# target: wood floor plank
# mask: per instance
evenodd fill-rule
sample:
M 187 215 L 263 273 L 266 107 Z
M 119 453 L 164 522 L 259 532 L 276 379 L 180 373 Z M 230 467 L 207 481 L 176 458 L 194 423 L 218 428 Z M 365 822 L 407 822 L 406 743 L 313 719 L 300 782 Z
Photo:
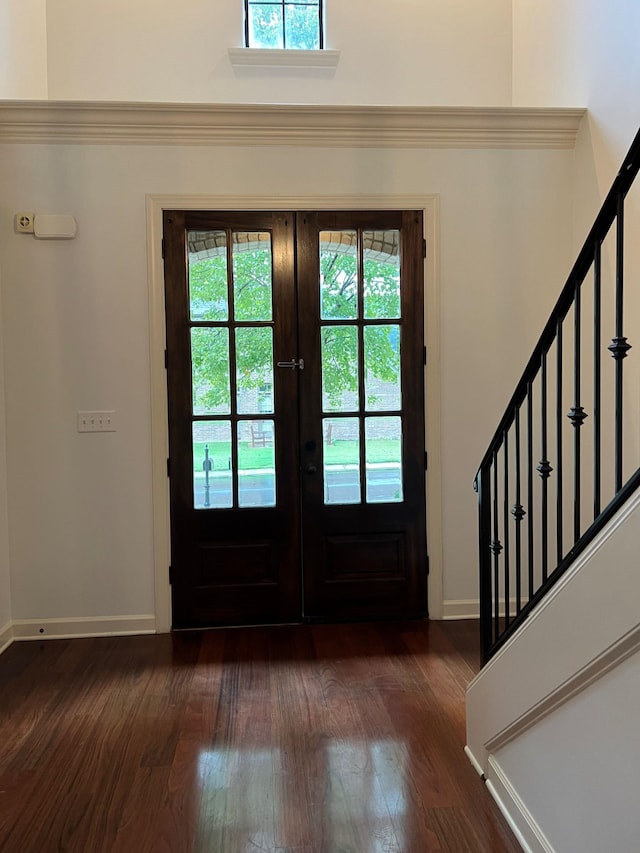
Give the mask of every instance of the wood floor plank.
M 5 853 L 200 853 L 462 853 L 517 853 L 520 848 L 464 753 L 464 690 L 478 668 L 478 624 L 417 622 L 225 629 L 156 636 L 69 640 L 14 644 L 0 658 L 0 852 Z

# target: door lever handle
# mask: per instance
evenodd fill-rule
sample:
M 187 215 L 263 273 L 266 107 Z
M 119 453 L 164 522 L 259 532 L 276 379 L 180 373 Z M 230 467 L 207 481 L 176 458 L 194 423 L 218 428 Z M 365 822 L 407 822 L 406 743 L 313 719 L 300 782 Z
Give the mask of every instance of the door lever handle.
M 277 362 L 277 367 L 282 368 L 286 368 L 304 370 L 304 358 L 297 359 L 293 358 L 289 361 L 281 361 Z

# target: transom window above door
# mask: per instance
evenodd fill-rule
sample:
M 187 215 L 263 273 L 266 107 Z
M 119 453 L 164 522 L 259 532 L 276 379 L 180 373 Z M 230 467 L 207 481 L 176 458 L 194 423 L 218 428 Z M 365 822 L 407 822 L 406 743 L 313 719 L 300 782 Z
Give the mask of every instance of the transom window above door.
M 245 24 L 245 46 L 249 48 L 272 49 L 315 50 L 324 49 L 323 20 L 323 0 L 244 0 Z

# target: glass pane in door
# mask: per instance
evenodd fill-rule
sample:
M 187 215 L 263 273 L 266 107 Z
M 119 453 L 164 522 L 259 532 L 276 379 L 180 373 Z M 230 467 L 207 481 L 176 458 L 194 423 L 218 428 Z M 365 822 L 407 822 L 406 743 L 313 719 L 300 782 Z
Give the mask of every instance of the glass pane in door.
M 238 321 L 270 321 L 273 315 L 272 304 L 272 269 L 271 234 L 262 232 L 233 232 L 233 273 L 234 319 Z
M 230 404 L 229 335 L 228 327 L 205 328 L 199 327 L 191 327 L 191 356 L 193 415 L 218 414 L 230 414 Z
M 272 419 L 265 420 L 247 420 L 239 421 L 237 430 L 238 446 L 238 507 L 261 507 L 276 506 L 275 425 Z
M 363 292 L 364 314 L 365 319 L 392 319 L 400 317 L 400 233 L 397 229 L 385 231 L 363 231 L 363 277 L 364 281 Z
M 322 407 L 325 412 L 342 411 L 358 411 L 358 330 L 356 326 L 344 326 L 332 325 L 322 327 L 321 332 L 322 366 Z
M 401 406 L 400 363 L 400 326 L 395 324 L 364 326 L 365 392 L 367 411 L 386 411 L 399 410 Z
M 190 317 L 192 321 L 226 321 L 228 317 L 227 239 L 226 231 L 191 231 L 187 232 L 188 254 L 188 273 Z
M 368 503 L 399 502 L 403 500 L 402 456 L 402 432 L 401 417 L 369 417 L 365 419 L 366 500 Z
M 270 326 L 237 327 L 235 331 L 236 363 L 236 389 L 238 414 L 262 414 L 273 413 L 273 332 Z
M 324 231 L 319 234 L 320 246 L 320 285 L 321 319 L 355 319 L 358 315 L 358 274 L 357 231 Z
M 192 429 L 194 504 L 195 509 L 228 508 L 233 506 L 231 435 L 231 422 L 226 420 L 194 421 Z
M 360 418 L 324 418 L 323 423 L 323 466 L 324 504 L 352 504 L 361 502 L 360 473 Z

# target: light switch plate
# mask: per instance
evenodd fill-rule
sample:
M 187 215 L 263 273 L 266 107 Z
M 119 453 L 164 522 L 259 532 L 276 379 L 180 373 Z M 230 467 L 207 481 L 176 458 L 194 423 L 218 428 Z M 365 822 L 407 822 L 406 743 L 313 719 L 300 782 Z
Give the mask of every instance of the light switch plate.
M 115 410 L 104 410 L 102 411 L 81 411 L 77 412 L 77 432 L 112 432 L 116 431 L 115 414 Z

